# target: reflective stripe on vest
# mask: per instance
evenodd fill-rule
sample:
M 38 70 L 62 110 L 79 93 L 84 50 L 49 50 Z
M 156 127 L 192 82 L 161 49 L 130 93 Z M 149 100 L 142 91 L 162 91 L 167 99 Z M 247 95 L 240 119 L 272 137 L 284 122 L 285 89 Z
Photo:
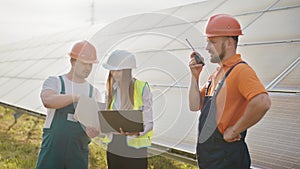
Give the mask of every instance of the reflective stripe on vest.
M 150 90 L 148 83 L 143 81 L 135 80 L 134 83 L 134 104 L 133 109 L 135 110 L 142 109 L 143 105 L 143 100 L 142 95 L 143 97 L 144 88 L 146 87 Z M 131 147 L 138 148 L 147 147 L 151 146 L 152 140 L 153 131 L 151 130 L 145 134 L 132 139 L 128 140 L 127 145 Z M 102 142 L 107 144 L 111 142 L 110 138 L 109 138 L 106 136 L 102 141 Z M 115 95 L 110 106 L 110 108 L 112 111 L 115 100 Z

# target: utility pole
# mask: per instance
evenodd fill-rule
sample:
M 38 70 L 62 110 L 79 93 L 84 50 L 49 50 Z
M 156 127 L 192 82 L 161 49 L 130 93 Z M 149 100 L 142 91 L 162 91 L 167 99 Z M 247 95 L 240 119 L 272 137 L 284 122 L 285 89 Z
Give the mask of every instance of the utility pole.
M 91 25 L 94 25 L 95 23 L 95 7 L 94 0 L 92 0 L 91 9 L 91 17 L 90 22 L 91 20 Z

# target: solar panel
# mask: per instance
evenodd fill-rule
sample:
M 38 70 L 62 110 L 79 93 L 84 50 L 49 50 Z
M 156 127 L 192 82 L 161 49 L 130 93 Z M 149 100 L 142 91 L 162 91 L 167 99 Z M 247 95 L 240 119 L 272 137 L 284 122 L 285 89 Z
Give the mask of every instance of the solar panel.
M 184 39 L 188 38 L 193 45 L 206 59 L 205 73 L 200 77 L 201 84 L 206 81 L 208 74 L 215 70 L 216 65 L 209 63 L 209 56 L 205 49 L 206 41 L 203 32 L 207 20 L 210 15 L 217 13 L 229 13 L 236 16 L 242 23 L 245 35 L 240 38 L 240 45 L 238 49 L 244 59 L 255 69 L 265 86 L 271 86 L 267 89 L 272 93 L 281 92 L 281 94 L 271 94 L 273 104 L 265 119 L 249 131 L 249 145 L 254 165 L 273 168 L 300 168 L 300 156 L 299 137 L 298 124 L 300 117 L 298 104 L 300 87 L 300 69 L 299 65 L 300 49 L 299 19 L 300 13 L 300 3 L 296 0 L 283 1 L 271 0 L 263 0 L 253 3 L 253 0 L 244 0 L 242 4 L 237 0 L 229 0 L 223 1 L 211 0 L 163 10 L 153 13 L 141 14 L 122 18 L 102 28 L 96 26 L 68 31 L 9 45 L 0 46 L 1 59 L 0 64 L 0 102 L 45 114 L 46 112 L 39 98 L 42 83 L 48 76 L 63 74 L 69 70 L 69 58 L 67 53 L 75 41 L 82 39 L 89 39 L 97 48 L 97 53 L 100 64 L 95 66 L 88 80 L 101 90 L 105 90 L 107 71 L 100 65 L 106 58 L 108 53 L 115 49 L 126 49 L 136 54 L 138 67 L 133 73 L 139 79 L 148 81 L 152 90 L 154 101 L 153 105 L 154 113 L 154 143 L 190 152 L 195 153 L 196 134 L 198 113 L 191 112 L 188 107 L 188 89 L 190 77 L 188 64 L 190 50 Z M 289 127 L 289 132 L 285 133 L 284 127 Z

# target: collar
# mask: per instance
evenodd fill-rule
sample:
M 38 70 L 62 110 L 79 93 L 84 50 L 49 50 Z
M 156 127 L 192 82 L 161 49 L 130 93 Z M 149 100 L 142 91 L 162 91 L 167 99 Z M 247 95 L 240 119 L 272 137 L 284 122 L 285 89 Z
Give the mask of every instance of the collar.
M 231 67 L 237 63 L 242 61 L 241 56 L 240 54 L 236 54 L 232 56 L 224 62 L 222 63 L 222 67 L 226 68 L 224 69 Z

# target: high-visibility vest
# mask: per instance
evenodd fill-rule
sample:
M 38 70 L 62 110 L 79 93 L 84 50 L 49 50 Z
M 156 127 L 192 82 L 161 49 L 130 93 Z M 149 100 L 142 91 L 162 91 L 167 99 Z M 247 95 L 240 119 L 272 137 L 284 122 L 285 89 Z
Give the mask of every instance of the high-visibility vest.
M 136 110 L 141 109 L 143 105 L 143 100 L 142 95 L 143 97 L 144 88 L 146 87 L 150 90 L 148 83 L 143 81 L 135 80 L 134 83 L 134 102 L 133 109 Z M 152 130 L 141 136 L 128 140 L 127 144 L 128 146 L 136 148 L 149 147 L 151 146 L 152 140 L 153 131 Z M 102 141 L 105 144 L 107 144 L 111 142 L 111 140 L 110 138 L 106 136 Z M 112 111 L 115 100 L 115 95 L 110 106 L 110 108 Z

